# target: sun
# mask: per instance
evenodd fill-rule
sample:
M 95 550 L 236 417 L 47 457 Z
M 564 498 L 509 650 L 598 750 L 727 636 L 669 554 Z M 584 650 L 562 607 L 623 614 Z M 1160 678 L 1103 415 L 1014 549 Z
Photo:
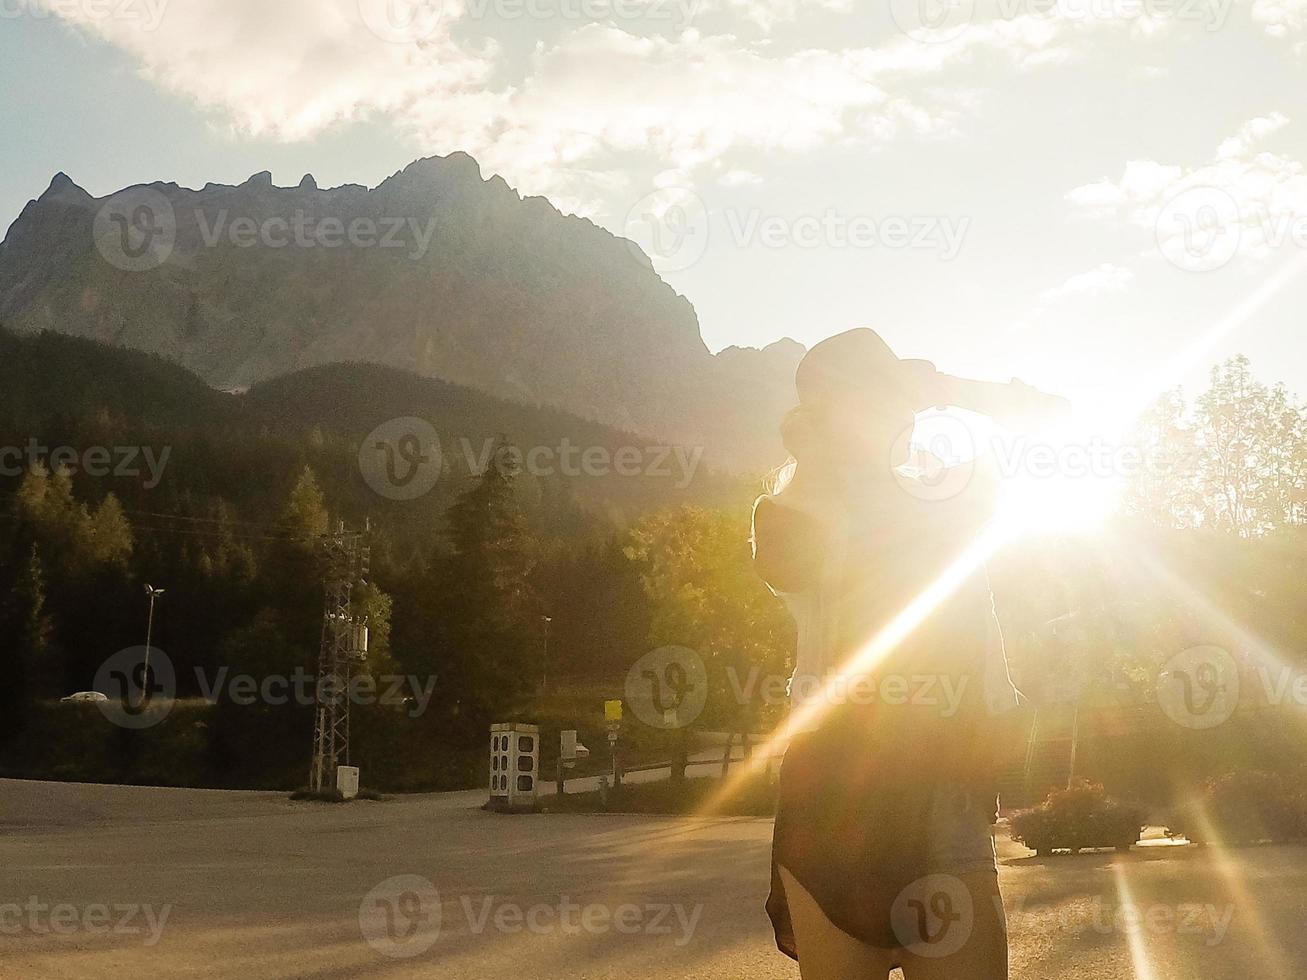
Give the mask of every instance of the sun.
M 1137 453 L 1110 434 L 1105 419 L 1097 426 L 1082 419 L 1075 425 L 1067 425 L 1031 436 L 1015 436 L 996 430 L 993 451 L 1002 489 L 998 518 L 1015 534 L 1050 533 L 1089 533 L 1101 529 L 1119 510 L 1130 465 Z
M 1016 534 L 1047 533 L 1085 533 L 1100 530 L 1118 509 L 1121 491 L 1119 480 L 1089 476 L 1076 478 L 1062 475 L 1045 478 L 1037 478 L 1023 475 L 1005 482 L 999 510 L 999 519 Z

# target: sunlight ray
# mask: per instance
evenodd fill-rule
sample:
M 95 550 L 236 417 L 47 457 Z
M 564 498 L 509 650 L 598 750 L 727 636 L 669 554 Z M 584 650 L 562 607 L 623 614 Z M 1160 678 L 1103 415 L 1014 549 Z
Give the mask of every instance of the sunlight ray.
M 702 807 L 700 813 L 710 813 L 733 795 L 751 774 L 755 774 L 797 734 L 816 727 L 833 702 L 838 691 L 846 688 L 849 679 L 866 675 L 924 622 L 926 618 L 990 558 L 1011 533 L 1011 523 L 996 521 L 985 528 L 953 562 L 878 633 L 827 679 L 823 694 L 791 712 L 786 721 L 759 746 L 750 760 L 736 769 Z

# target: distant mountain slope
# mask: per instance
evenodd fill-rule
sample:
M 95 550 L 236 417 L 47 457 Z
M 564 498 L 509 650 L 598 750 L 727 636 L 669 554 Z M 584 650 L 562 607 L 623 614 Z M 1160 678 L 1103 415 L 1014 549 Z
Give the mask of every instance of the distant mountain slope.
M 157 486 L 144 486 L 148 473 L 91 477 L 78 472 L 74 479 L 89 500 L 112 491 L 131 509 L 158 514 L 204 514 L 213 498 L 237 503 L 239 519 L 277 522 L 279 507 L 305 465 L 313 467 L 334 510 L 352 522 L 375 520 L 402 541 L 405 528 L 424 537 L 441 531 L 444 511 L 499 439 L 525 453 L 538 447 L 544 455 L 517 480 L 523 507 L 541 534 L 563 534 L 599 524 L 625 523 L 650 510 L 686 503 L 711 505 L 748 498 L 739 478 L 723 476 L 702 459 L 662 458 L 659 440 L 627 433 L 558 410 L 527 407 L 461 386 L 373 364 L 332 364 L 294 373 L 256 386 L 244 394 L 220 393 L 186 370 L 159 357 L 48 332 L 21 336 L 0 328 L 0 447 L 24 449 L 33 441 L 46 450 L 68 445 L 80 455 L 95 446 L 108 447 L 117 461 L 117 447 L 145 447 L 167 465 Z M 389 419 L 422 418 L 438 433 L 443 470 L 429 489 L 413 500 L 394 499 L 369 484 L 358 461 L 367 436 Z M 12 451 L 0 457 L 0 491 L 16 489 L 20 481 Z M 581 467 L 578 452 L 589 449 L 599 463 Z M 636 465 L 620 468 L 615 461 L 623 448 Z M 558 451 L 576 446 L 569 463 Z
M 485 181 L 472 157 L 457 153 L 418 161 L 371 189 L 356 185 L 321 190 L 309 176 L 294 188 L 275 188 L 266 172 L 236 186 L 208 184 L 199 192 L 160 182 L 96 200 L 62 174 L 17 218 L 0 249 L 0 321 L 21 332 L 53 330 L 157 353 L 188 367 L 215 386 L 236 389 L 306 367 L 344 361 L 370 361 L 456 382 L 525 404 L 558 406 L 581 417 L 699 447 L 739 468 L 756 469 L 776 461 L 778 416 L 793 400 L 792 373 L 803 348 L 790 340 L 759 351 L 736 349 L 714 358 L 702 341 L 694 308 L 660 278 L 640 249 L 584 219 L 563 215 L 542 198 L 523 199 L 498 176 Z

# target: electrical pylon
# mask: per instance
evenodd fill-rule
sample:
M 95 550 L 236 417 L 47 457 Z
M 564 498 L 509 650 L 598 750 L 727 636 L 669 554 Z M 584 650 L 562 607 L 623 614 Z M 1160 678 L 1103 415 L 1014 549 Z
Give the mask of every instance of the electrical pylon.
M 335 789 L 337 766 L 350 764 L 350 718 L 349 687 L 353 665 L 366 657 L 366 627 L 356 619 L 353 607 L 354 588 L 366 580 L 369 569 L 369 550 L 362 532 L 347 531 L 341 522 L 336 532 L 323 535 L 325 600 L 316 692 L 316 711 L 313 755 L 309 777 L 309 788 L 316 792 Z

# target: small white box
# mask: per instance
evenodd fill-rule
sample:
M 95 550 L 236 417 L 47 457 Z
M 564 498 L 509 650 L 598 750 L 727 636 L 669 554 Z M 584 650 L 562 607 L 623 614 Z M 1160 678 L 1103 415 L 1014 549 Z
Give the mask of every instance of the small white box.
M 350 766 L 338 766 L 337 771 L 336 787 L 344 799 L 349 800 L 355 799 L 358 795 L 360 784 L 360 768 Z

